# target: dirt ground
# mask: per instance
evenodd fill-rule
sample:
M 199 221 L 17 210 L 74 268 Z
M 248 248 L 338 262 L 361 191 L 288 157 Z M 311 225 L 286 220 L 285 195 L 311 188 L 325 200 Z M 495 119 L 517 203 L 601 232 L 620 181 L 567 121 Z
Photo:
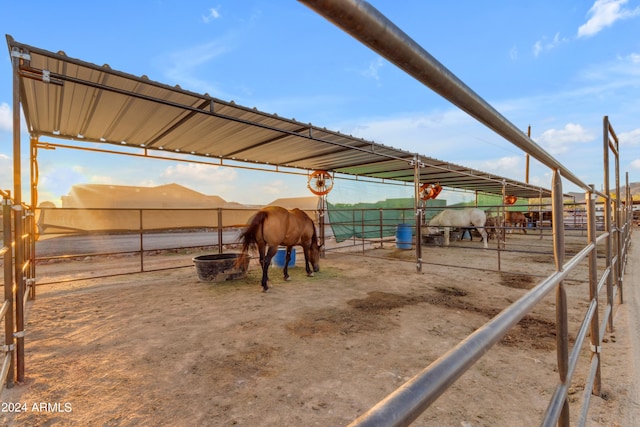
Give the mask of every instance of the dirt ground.
M 391 244 L 362 253 L 329 252 L 314 277 L 306 278 L 301 253 L 287 283 L 279 269 L 270 269 L 272 288 L 267 294 L 260 291 L 258 266 L 252 262 L 246 278 L 218 283 L 199 283 L 193 267 L 70 282 L 39 287 L 36 301 L 29 304 L 26 341 L 26 381 L 3 391 L 0 424 L 8 426 L 226 426 L 334 426 L 347 425 L 533 287 L 553 266 L 550 237 L 508 236 L 508 249 L 520 241 L 530 252 L 502 252 L 499 261 L 502 272 L 497 272 L 497 252 L 483 249 L 477 240 L 449 248 L 425 247 L 423 273 L 417 273 L 413 250 L 398 250 Z M 494 426 L 539 425 L 558 380 L 555 346 L 555 294 L 550 294 L 528 315 L 413 423 L 417 426 Z M 623 426 L 629 410 L 638 410 L 631 392 L 635 354 L 622 305 L 616 311 L 616 329 L 603 337 L 602 396 L 592 396 L 586 425 Z M 570 336 L 572 344 L 588 303 L 587 269 L 585 264 L 565 281 L 569 304 Z M 100 265 L 93 258 L 41 266 L 43 277 L 54 271 L 68 279 L 84 269 L 108 270 L 122 268 L 129 260 L 114 257 Z M 588 339 L 569 391 L 572 426 L 579 419 L 589 358 Z M 176 256 L 157 256 L 156 264 L 175 262 Z

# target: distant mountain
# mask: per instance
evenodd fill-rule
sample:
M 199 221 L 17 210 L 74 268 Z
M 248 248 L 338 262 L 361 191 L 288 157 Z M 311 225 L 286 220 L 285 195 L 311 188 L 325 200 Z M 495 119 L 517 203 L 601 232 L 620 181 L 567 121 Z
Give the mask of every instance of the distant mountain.
M 634 183 L 630 183 L 629 186 L 631 190 L 631 196 L 637 199 L 640 198 L 640 182 L 636 182 Z M 570 192 L 569 195 L 575 197 L 577 201 L 584 201 L 584 193 L 574 192 Z M 624 197 L 626 193 L 626 186 L 622 185 L 620 188 L 620 194 Z M 615 182 L 610 182 L 610 191 L 615 194 Z M 596 189 L 602 191 L 602 188 Z
M 629 183 L 629 186 L 632 197 L 635 196 L 639 196 L 640 198 L 640 182 L 637 182 L 633 183 Z M 626 186 L 621 186 L 620 190 L 623 195 L 626 191 Z

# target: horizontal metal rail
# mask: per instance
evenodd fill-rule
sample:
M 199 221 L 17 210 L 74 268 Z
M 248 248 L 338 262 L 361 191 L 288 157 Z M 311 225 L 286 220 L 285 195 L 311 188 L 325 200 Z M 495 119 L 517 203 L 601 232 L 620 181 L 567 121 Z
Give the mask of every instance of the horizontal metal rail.
M 3 358 L 2 366 L 0 370 L 0 392 L 1 394 L 7 384 L 7 378 L 10 372 L 12 361 L 12 350 L 7 350 Z
M 0 319 L 4 317 L 8 310 L 11 305 L 11 302 L 8 300 L 4 300 L 4 301 L 1 308 L 0 309 Z
M 580 260 L 573 259 L 565 265 L 566 270 L 554 273 L 492 319 L 435 361 L 424 370 L 404 384 L 352 423 L 351 426 L 401 426 L 410 424 L 496 343 L 536 305 L 564 279 Z
M 393 23 L 367 2 L 356 0 L 298 0 L 306 5 L 422 83 L 542 163 L 550 168 L 559 170 L 561 175 L 586 191 L 591 191 L 590 187 L 543 149 L 503 116 Z
M 568 349 L 568 330 L 566 293 L 562 281 L 566 274 L 596 248 L 595 234 L 589 236 L 591 243 L 568 263 L 564 264 L 564 230 L 562 213 L 557 211 L 562 208 L 562 186 L 560 177 L 564 177 L 584 190 L 589 197 L 590 233 L 595 230 L 593 195 L 600 194 L 607 200 L 605 214 L 607 270 L 605 275 L 607 284 L 607 302 L 605 322 L 609 321 L 612 329 L 612 295 L 619 287 L 622 301 L 622 266 L 626 260 L 621 234 L 618 158 L 618 139 L 605 116 L 605 138 L 616 157 L 616 213 L 615 228 L 611 228 L 610 201 L 608 178 L 608 154 L 605 147 L 605 193 L 596 192 L 594 186 L 586 184 L 510 122 L 407 35 L 367 2 L 358 0 L 299 0 L 419 81 L 548 167 L 553 171 L 553 225 L 556 272 L 519 300 L 482 327 L 352 423 L 358 426 L 398 426 L 410 424 L 534 306 L 547 293 L 556 288 L 556 315 L 558 371 L 561 380 L 546 411 L 543 425 L 558 424 L 565 427 L 569 422 L 569 409 L 567 392 L 588 327 L 595 333 L 598 312 L 597 293 L 593 298 L 580 329 L 577 342 L 570 355 Z M 601 287 L 603 280 L 596 286 L 596 257 L 589 256 L 590 294 Z M 617 248 L 612 254 L 612 229 L 615 233 Z M 612 291 L 611 283 L 619 284 Z M 594 359 L 599 361 L 599 354 Z

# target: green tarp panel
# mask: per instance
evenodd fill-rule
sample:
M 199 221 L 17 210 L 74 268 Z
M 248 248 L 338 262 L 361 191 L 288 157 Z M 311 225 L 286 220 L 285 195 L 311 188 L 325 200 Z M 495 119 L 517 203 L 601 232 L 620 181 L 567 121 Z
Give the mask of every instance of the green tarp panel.
M 410 224 L 413 228 L 415 225 L 414 202 L 412 198 L 397 198 L 371 203 L 363 203 L 351 204 L 339 203 L 333 204 L 328 202 L 328 212 L 329 222 L 337 242 L 341 242 L 353 237 L 357 238 L 380 239 L 395 235 L 398 224 Z M 427 201 L 425 215 L 425 223 L 444 208 L 472 207 L 476 207 L 476 202 L 461 203 L 448 206 L 446 200 L 435 200 L 431 199 Z M 485 208 L 495 215 L 499 206 L 502 206 L 502 196 L 496 195 L 478 194 L 477 199 L 477 206 L 481 209 Z M 518 199 L 515 204 L 507 206 L 509 211 L 528 211 L 528 199 Z
M 488 216 L 495 215 L 498 210 L 498 208 L 503 206 L 502 195 L 477 194 L 477 207 L 486 211 Z M 513 205 L 506 205 L 505 208 L 509 211 L 527 212 L 529 209 L 529 204 L 528 199 L 521 198 L 523 199 L 517 199 Z M 466 203 L 459 204 L 448 206 L 451 207 L 458 207 L 462 206 L 471 207 L 476 207 L 476 202 L 468 202 Z
M 412 198 L 403 198 L 399 199 L 389 199 L 373 203 L 341 204 L 334 204 L 328 203 L 329 222 L 337 242 L 341 242 L 353 237 L 374 239 L 395 236 L 397 224 L 410 224 L 413 228 L 415 220 L 414 202 Z M 446 200 L 427 200 L 427 207 L 446 206 Z

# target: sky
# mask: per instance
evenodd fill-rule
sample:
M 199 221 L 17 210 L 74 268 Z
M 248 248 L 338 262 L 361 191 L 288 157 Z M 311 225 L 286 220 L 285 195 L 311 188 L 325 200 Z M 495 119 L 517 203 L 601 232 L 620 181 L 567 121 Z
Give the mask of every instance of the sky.
M 264 111 L 524 182 L 526 160 L 523 152 L 297 0 L 224 0 L 202 1 L 155 0 L 94 2 L 78 1 L 47 2 L 7 0 L 0 16 L 0 29 L 18 42 L 55 52 L 62 50 L 69 56 L 167 84 Z M 372 0 L 368 2 L 521 130 L 531 129 L 531 138 L 584 182 L 603 189 L 603 117 L 607 115 L 619 138 L 622 185 L 628 172 L 630 182 L 640 181 L 640 0 L 599 0 L 514 2 L 506 0 L 443 2 Z M 60 197 L 69 193 L 72 185 L 85 183 L 151 186 L 175 183 L 230 201 L 262 205 L 282 197 L 311 196 L 304 176 L 254 172 L 243 169 L 156 160 L 64 149 L 52 151 L 39 150 L 39 200 L 60 204 Z M 0 189 L 13 190 L 11 57 L 5 49 L 5 59 L 0 61 Z M 354 202 L 412 196 L 413 188 L 397 186 L 370 186 L 338 179 L 327 199 L 331 202 Z M 532 160 L 528 182 L 551 189 L 551 170 Z M 28 171 L 28 150 L 22 150 L 22 170 Z M 30 138 L 23 125 L 22 144 L 27 147 Z M 563 191 L 583 191 L 566 181 Z M 28 185 L 23 185 L 23 199 L 29 201 Z

